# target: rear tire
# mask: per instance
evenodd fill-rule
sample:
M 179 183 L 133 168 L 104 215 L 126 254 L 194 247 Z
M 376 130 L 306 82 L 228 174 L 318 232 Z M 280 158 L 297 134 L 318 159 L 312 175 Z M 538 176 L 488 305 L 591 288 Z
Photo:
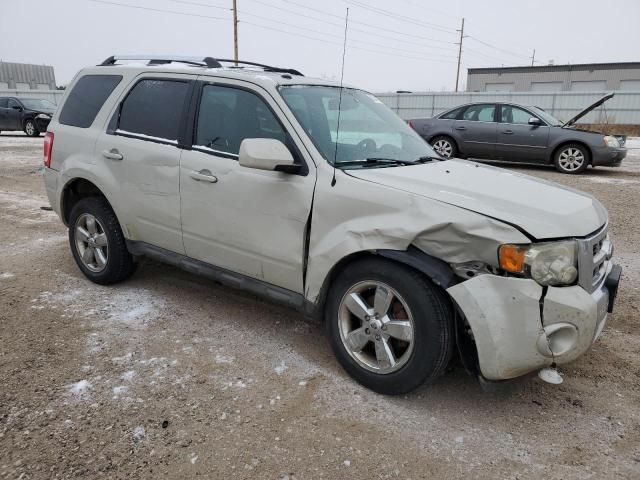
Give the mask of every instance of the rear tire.
M 454 140 L 447 136 L 442 135 L 432 138 L 429 142 L 430 144 L 439 155 L 447 159 L 457 157 L 458 153 L 458 149 L 456 144 Z
M 435 379 L 443 373 L 454 351 L 453 314 L 450 301 L 444 292 L 415 270 L 383 259 L 369 258 L 350 265 L 339 276 L 330 288 L 325 309 L 325 319 L 327 332 L 331 346 L 340 364 L 355 380 L 371 390 L 384 394 L 403 394 Z
M 562 173 L 571 174 L 577 174 L 583 172 L 588 166 L 590 162 L 590 154 L 586 147 L 580 144 L 567 144 L 559 148 L 554 155 L 554 163 L 557 170 Z
M 105 199 L 98 197 L 89 197 L 80 200 L 71 210 L 69 221 L 69 238 L 72 254 L 79 268 L 88 279 L 95 283 L 106 285 L 117 283 L 130 277 L 135 270 L 136 265 L 126 246 L 126 242 L 118 221 L 113 211 Z
M 40 136 L 40 131 L 38 130 L 37 129 L 33 120 L 27 120 L 24 125 L 24 131 L 28 136 L 32 137 L 36 137 Z

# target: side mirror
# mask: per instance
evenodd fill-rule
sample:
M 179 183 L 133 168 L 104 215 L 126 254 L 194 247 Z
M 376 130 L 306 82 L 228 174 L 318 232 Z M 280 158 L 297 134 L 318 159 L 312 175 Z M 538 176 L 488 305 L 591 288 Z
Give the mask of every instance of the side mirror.
M 530 117 L 528 124 L 534 126 L 539 126 L 542 124 L 540 119 L 539 119 L 535 117 Z
M 280 140 L 265 138 L 247 138 L 242 141 L 239 150 L 239 162 L 243 167 L 273 171 L 280 171 L 288 173 L 296 173 L 300 167 L 294 163 L 294 159 L 288 148 Z
M 23 108 L 22 107 L 17 105 L 13 105 L 12 108 L 12 109 L 20 111 L 23 111 Z

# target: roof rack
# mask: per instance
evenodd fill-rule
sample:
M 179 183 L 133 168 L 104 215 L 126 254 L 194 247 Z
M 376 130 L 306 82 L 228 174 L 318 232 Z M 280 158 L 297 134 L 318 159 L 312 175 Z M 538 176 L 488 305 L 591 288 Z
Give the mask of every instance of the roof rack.
M 299 76 L 304 76 L 301 72 L 294 69 L 275 67 L 258 63 L 246 61 L 227 59 L 219 59 L 211 57 L 207 57 L 203 58 L 199 57 L 181 56 L 167 55 L 161 56 L 139 55 L 116 55 L 108 57 L 98 66 L 106 66 L 115 65 L 117 61 L 144 60 L 148 61 L 148 65 L 158 65 L 176 62 L 197 66 L 205 66 L 208 68 L 222 68 L 221 62 L 234 64 L 229 68 L 242 68 L 246 65 L 262 68 L 266 72 L 284 73 Z
M 201 57 L 176 56 L 170 55 L 160 56 L 142 55 L 116 55 L 108 57 L 98 66 L 108 66 L 116 64 L 117 61 L 122 60 L 128 61 L 131 60 L 145 60 L 149 61 L 149 64 L 156 64 L 154 65 L 176 62 L 199 66 L 205 66 L 209 68 L 220 68 L 222 65 L 214 59 L 210 57 L 201 58 Z

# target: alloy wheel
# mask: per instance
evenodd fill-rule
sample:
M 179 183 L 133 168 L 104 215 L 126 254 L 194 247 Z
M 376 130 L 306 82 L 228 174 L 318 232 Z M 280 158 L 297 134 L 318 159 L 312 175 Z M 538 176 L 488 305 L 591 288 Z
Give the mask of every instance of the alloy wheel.
M 35 133 L 35 129 L 34 125 L 31 121 L 27 121 L 25 125 L 25 133 L 30 136 L 33 136 Z
M 104 228 L 98 219 L 93 214 L 85 213 L 78 217 L 75 226 L 75 242 L 78 254 L 84 266 L 92 272 L 99 273 L 106 267 L 108 260 L 108 243 Z
M 446 158 L 450 158 L 452 154 L 453 148 L 450 142 L 443 139 L 441 139 L 434 142 L 433 147 L 436 151 L 438 153 L 442 156 Z
M 572 172 L 578 170 L 583 166 L 586 159 L 584 154 L 579 148 L 569 147 L 559 153 L 558 161 L 562 169 L 566 171 Z
M 414 346 L 414 321 L 407 303 L 394 289 L 382 282 L 376 281 L 364 281 L 352 286 L 342 298 L 338 311 L 338 323 L 341 340 L 347 352 L 361 367 L 379 374 L 387 374 L 397 371 L 405 365 L 411 356 Z

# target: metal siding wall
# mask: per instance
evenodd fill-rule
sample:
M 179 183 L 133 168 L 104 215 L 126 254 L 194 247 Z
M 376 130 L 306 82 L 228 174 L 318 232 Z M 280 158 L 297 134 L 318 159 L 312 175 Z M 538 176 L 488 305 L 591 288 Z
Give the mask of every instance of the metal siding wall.
M 50 88 L 56 88 L 54 70 L 52 66 L 42 65 L 36 65 L 5 62 L 0 62 L 0 81 L 8 83 L 10 87 L 14 87 L 16 83 L 27 83 L 31 85 L 31 88 L 35 88 L 35 84 L 40 83 L 49 85 Z
M 518 104 L 538 106 L 561 120 L 567 120 L 608 92 L 465 92 L 456 93 L 442 92 L 425 92 L 423 93 L 401 94 L 390 93 L 378 94 L 377 97 L 405 120 L 413 118 L 430 117 L 454 107 L 468 103 L 479 102 L 510 102 Z M 640 125 L 640 91 L 618 91 L 614 97 L 596 110 L 580 120 L 580 123 L 600 123 L 606 120 L 612 124 L 621 124 Z
M 606 81 L 606 90 L 617 90 L 620 86 L 620 80 L 640 80 L 640 68 L 601 69 L 595 68 L 593 70 L 585 69 L 568 70 L 558 69 L 547 71 L 539 71 L 535 70 L 524 72 L 467 73 L 467 91 L 483 92 L 487 90 L 487 83 L 514 83 L 514 91 L 528 91 L 532 89 L 531 82 L 562 82 L 562 90 L 569 90 L 572 81 Z

